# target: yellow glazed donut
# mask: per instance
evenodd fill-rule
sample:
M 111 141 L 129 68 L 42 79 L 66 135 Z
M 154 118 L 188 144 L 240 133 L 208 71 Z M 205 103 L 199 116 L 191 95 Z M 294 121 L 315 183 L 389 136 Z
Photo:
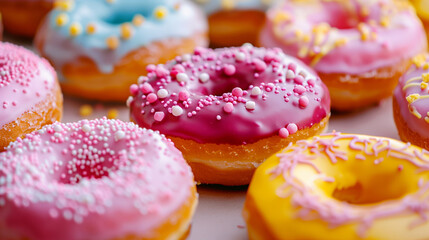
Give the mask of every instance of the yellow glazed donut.
M 392 240 L 429 239 L 429 222 L 427 222 L 429 211 L 429 152 L 418 147 L 388 138 L 346 134 L 336 132 L 298 141 L 270 158 L 258 168 L 253 178 L 248 191 L 243 214 L 247 223 L 250 239 L 387 239 Z

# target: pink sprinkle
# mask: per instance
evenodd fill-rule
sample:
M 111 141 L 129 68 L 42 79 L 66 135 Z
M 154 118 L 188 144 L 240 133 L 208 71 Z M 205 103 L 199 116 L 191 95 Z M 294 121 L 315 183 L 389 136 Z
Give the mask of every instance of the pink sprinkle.
M 310 86 L 314 87 L 315 85 L 315 80 L 313 79 L 309 79 L 307 82 L 309 86 Z
M 294 82 L 297 84 L 303 84 L 304 80 L 305 80 L 303 76 L 299 75 L 298 75 L 294 78 Z
M 178 73 L 183 73 L 185 72 L 185 68 L 180 64 L 176 64 L 176 65 L 172 67 L 172 69 L 170 73 L 170 76 L 174 78 L 176 77 Z
M 224 73 L 229 76 L 231 76 L 235 74 L 236 73 L 236 69 L 234 65 L 227 64 L 229 65 L 225 65 L 223 69 Z
M 156 69 L 156 74 L 158 78 L 167 77 L 165 76 L 169 75 L 169 71 L 163 66 L 158 66 Z
M 281 128 L 279 131 L 279 136 L 282 138 L 287 138 L 289 135 L 289 131 L 285 128 Z
M 308 106 L 309 102 L 309 100 L 307 96 L 303 96 L 299 98 L 299 103 L 300 107 L 304 108 Z
M 165 115 L 164 112 L 158 111 L 159 112 L 155 112 L 154 117 L 155 121 L 161 121 L 163 120 Z
M 186 101 L 189 97 L 189 93 L 185 91 L 181 91 L 180 93 L 179 91 L 179 100 L 184 101 Z
M 304 86 L 300 85 L 296 85 L 294 88 L 294 90 L 293 90 L 295 93 L 302 94 L 305 92 L 306 92 L 306 90 Z
M 158 98 L 156 94 L 154 93 L 150 93 L 149 95 L 148 93 L 147 100 L 150 104 L 151 103 L 155 102 Z
M 254 59 L 253 62 L 256 71 L 261 72 L 265 71 L 265 70 L 267 67 L 266 63 L 263 61 L 259 59 Z
M 156 66 L 153 64 L 149 64 L 146 68 L 147 72 L 154 72 L 156 70 Z
M 146 94 L 153 92 L 154 91 L 153 87 L 148 83 L 146 82 L 142 84 L 141 87 L 140 87 L 143 93 Z
M 293 63 L 290 63 L 288 67 L 288 70 L 293 70 L 291 71 L 296 72 L 297 65 Z
M 228 113 L 231 113 L 233 111 L 234 107 L 232 103 L 229 102 L 225 104 L 223 108 L 224 111 Z
M 243 96 L 243 90 L 239 87 L 237 87 L 232 90 L 232 95 L 235 96 L 239 97 Z
M 293 134 L 297 132 L 298 128 L 296 124 L 295 123 L 291 123 L 287 125 L 287 129 L 290 134 Z
M 398 171 L 402 171 L 403 169 L 403 165 L 399 165 L 398 167 Z
M 131 95 L 135 96 L 137 94 L 138 90 L 138 85 L 134 84 L 133 83 L 130 87 L 130 91 Z

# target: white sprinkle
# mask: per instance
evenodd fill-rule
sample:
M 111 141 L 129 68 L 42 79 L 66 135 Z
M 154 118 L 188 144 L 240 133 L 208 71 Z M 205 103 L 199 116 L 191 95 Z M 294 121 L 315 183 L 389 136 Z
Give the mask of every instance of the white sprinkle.
M 65 210 L 63 213 L 64 218 L 67 220 L 71 220 L 73 216 L 72 212 L 68 210 Z
M 53 130 L 54 128 L 54 131 L 58 133 L 58 132 L 62 132 L 63 130 L 63 128 L 59 125 L 54 125 Z
M 133 101 L 133 97 L 131 96 L 129 96 L 126 102 L 127 107 L 130 107 L 131 102 Z
M 143 83 L 147 80 L 144 76 L 140 76 L 138 79 L 138 84 L 142 84 Z
M 305 79 L 307 77 L 307 73 L 303 71 L 300 71 L 299 74 L 300 75 L 304 77 Z
M 286 74 L 286 78 L 288 79 L 292 79 L 295 78 L 295 74 L 292 70 L 288 70 Z
M 242 47 L 247 48 L 251 48 L 254 46 L 250 43 L 244 43 L 242 46 Z
M 160 89 L 159 91 L 158 89 L 157 96 L 160 98 L 166 98 L 168 95 L 168 91 L 165 89 Z
M 0 74 L 3 76 L 7 75 L 7 71 L 3 70 L 0 72 Z
M 238 61 L 240 61 L 240 62 L 245 60 L 246 55 L 244 53 L 240 52 L 239 52 L 235 55 L 235 59 Z
M 208 81 L 210 78 L 210 76 L 206 73 L 201 73 L 199 76 L 199 80 L 204 83 Z
M 180 82 L 185 82 L 189 81 L 189 78 L 187 74 L 185 73 L 179 73 L 176 75 L 176 79 Z
M 182 56 L 182 61 L 190 61 L 191 59 L 191 55 L 189 54 L 185 54 L 183 55 Z
M 250 110 L 254 110 L 256 105 L 254 101 L 247 101 L 245 105 L 246 109 Z
M 16 150 L 16 154 L 22 154 L 23 152 L 22 148 L 17 148 Z
M 124 138 L 125 136 L 125 132 L 124 132 L 120 130 L 116 132 L 114 136 L 115 140 L 116 141 L 117 141 Z
M 261 94 L 262 92 L 260 88 L 258 87 L 254 87 L 253 89 L 252 87 L 251 95 L 253 96 L 257 96 Z
M 178 116 L 182 115 L 183 114 L 183 110 L 180 106 L 176 105 L 172 107 L 172 114 L 177 117 Z
M 87 132 L 85 133 L 90 132 L 91 128 L 88 124 L 84 124 L 81 128 L 83 132 Z
M 217 120 L 221 120 L 221 116 L 219 115 L 217 115 L 216 118 Z

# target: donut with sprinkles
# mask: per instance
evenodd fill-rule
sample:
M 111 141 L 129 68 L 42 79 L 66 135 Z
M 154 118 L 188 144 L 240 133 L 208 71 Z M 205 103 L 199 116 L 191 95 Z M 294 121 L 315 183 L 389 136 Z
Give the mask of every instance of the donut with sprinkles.
M 243 47 L 212 50 L 204 48 L 197 48 L 192 55 L 179 56 L 165 65 L 150 65 L 147 70 L 148 74 L 139 78 L 139 84 L 132 85 L 130 89 L 132 95 L 128 101 L 130 108 L 131 120 L 143 127 L 158 130 L 173 140 L 192 168 L 198 182 L 228 185 L 247 185 L 256 167 L 268 157 L 290 143 L 319 133 L 325 129 L 330 113 L 330 99 L 326 87 L 312 71 L 298 60 L 284 55 L 280 49 L 272 49 L 256 48 L 246 43 Z
M 266 23 L 259 38 L 260 46 L 269 47 L 279 47 L 286 53 L 297 57 L 315 69 L 330 91 L 332 102 L 332 108 L 341 111 L 347 111 L 354 110 L 372 105 L 387 97 L 391 96 L 400 76 L 405 73 L 413 57 L 426 51 L 427 43 L 424 29 L 413 8 L 408 1 L 396 0 L 362 0 L 340 1 L 311 0 L 307 1 L 295 0 L 280 1 L 268 11 Z
M 396 240 L 405 239 L 416 240 L 429 238 L 428 228 L 429 224 L 429 152 L 419 147 L 388 138 L 349 134 L 335 132 L 296 142 L 271 157 L 257 169 L 248 190 L 243 215 L 247 224 L 250 239 L 356 239 L 389 239 Z
M 61 119 L 62 113 L 63 98 L 55 71 L 47 61 L 37 56 L 32 52 L 24 48 L 8 43 L 4 43 L 0 42 L 0 152 L 17 138 Z
M 207 46 L 207 21 L 201 10 L 191 2 L 187 0 L 146 0 L 142 1 L 126 0 L 62 0 L 57 3 L 55 8 L 42 24 L 35 38 L 35 44 L 40 53 L 50 61 L 59 73 L 62 89 L 67 94 L 88 99 L 107 101 L 120 101 L 125 102 L 129 94 L 129 86 L 135 82 L 147 65 L 151 64 L 164 63 L 178 55 L 192 52 L 196 46 Z
M 78 239 L 95 240 L 130 239 L 184 239 L 189 231 L 190 223 L 197 201 L 195 184 L 191 170 L 180 153 L 169 140 L 155 131 L 143 129 L 132 123 L 125 123 L 118 120 L 110 120 L 105 119 L 88 120 L 72 123 L 54 123 L 28 135 L 11 144 L 6 152 L 0 153 L 0 239 L 16 240 L 21 239 L 44 240 L 74 240 Z

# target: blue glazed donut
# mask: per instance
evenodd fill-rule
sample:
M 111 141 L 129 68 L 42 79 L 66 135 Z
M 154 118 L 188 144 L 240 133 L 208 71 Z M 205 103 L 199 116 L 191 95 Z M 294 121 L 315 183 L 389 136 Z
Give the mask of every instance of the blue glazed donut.
M 193 3 L 183 0 L 146 0 L 142 1 L 128 0 L 63 0 L 57 2 L 55 8 L 48 16 L 42 24 L 37 34 L 35 42 L 37 47 L 42 55 L 50 60 L 59 73 L 64 92 L 76 96 L 98 100 L 122 101 L 126 99 L 129 94 L 128 87 L 136 81 L 148 64 L 163 63 L 176 56 L 191 52 L 197 46 L 206 46 L 206 37 L 207 25 L 204 15 Z

